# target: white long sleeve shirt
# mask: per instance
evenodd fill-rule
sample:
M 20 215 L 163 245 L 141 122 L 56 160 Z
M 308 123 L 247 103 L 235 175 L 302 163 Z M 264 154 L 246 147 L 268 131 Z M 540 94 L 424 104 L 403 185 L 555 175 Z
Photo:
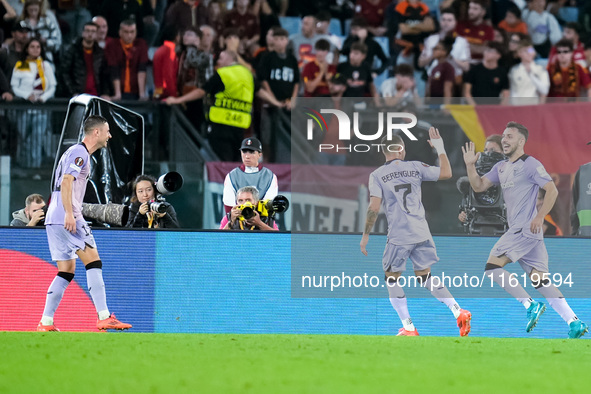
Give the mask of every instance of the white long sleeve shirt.
M 43 102 L 54 97 L 57 84 L 54 72 L 50 62 L 46 61 L 43 61 L 43 71 L 45 79 L 45 90 L 35 90 L 34 86 L 41 86 L 41 81 L 38 75 L 37 64 L 33 61 L 28 61 L 29 66 L 28 69 L 14 68 L 11 80 L 11 87 L 16 96 L 27 99 L 33 94 L 37 95 L 39 100 Z

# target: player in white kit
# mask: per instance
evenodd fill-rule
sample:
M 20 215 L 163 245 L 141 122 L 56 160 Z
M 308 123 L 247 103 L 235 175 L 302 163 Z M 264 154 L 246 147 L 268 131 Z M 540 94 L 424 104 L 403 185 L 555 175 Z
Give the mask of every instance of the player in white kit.
M 92 153 L 107 146 L 108 141 L 111 137 L 107 120 L 101 116 L 91 115 L 84 123 L 84 137 L 81 143 L 71 146 L 61 157 L 54 176 L 54 185 L 45 221 L 50 252 L 53 260 L 57 262 L 58 273 L 48 289 L 45 307 L 41 321 L 36 331 L 59 331 L 54 324 L 53 317 L 67 287 L 74 277 L 77 256 L 85 264 L 88 288 L 98 314 L 97 328 L 102 330 L 111 329 L 126 329 L 131 328 L 130 324 L 120 322 L 107 308 L 105 288 L 102 275 L 102 265 L 92 233 L 82 215 L 82 204 L 90 171 L 89 159 Z
M 430 290 L 433 296 L 449 307 L 457 321 L 461 336 L 469 335 L 471 324 L 471 315 L 469 311 L 461 309 L 447 288 L 438 280 L 431 277 L 431 266 L 439 260 L 425 216 L 425 212 L 421 198 L 421 182 L 426 181 L 434 181 L 451 178 L 452 174 L 451 166 L 444 149 L 443 142 L 438 130 L 432 127 L 429 131 L 430 139 L 429 143 L 437 150 L 441 167 L 435 167 L 416 161 L 404 161 L 406 153 L 403 140 L 395 134 L 390 141 L 382 139 L 382 148 L 387 162 L 371 174 L 369 180 L 370 201 L 363 235 L 360 244 L 361 252 L 367 256 L 366 248 L 371 230 L 376 220 L 383 200 L 388 224 L 388 239 L 382 260 L 391 304 L 398 314 L 403 326 L 397 335 L 404 336 L 419 336 L 418 332 L 411 320 L 404 291 L 397 281 L 405 269 L 407 259 L 411 259 L 417 280 L 424 287 Z
M 529 136 L 529 132 L 525 126 L 516 122 L 509 122 L 503 132 L 502 143 L 503 152 L 509 159 L 497 163 L 488 173 L 481 177 L 477 173 L 475 165 L 479 157 L 472 142 L 466 144 L 462 149 L 470 183 L 475 192 L 483 192 L 493 185 L 500 185 L 507 210 L 508 229 L 491 250 L 485 269 L 486 274 L 496 283 L 523 304 L 527 311 L 526 332 L 530 332 L 535 326 L 546 307 L 542 302 L 534 301 L 522 286 L 514 280 L 510 280 L 510 274 L 503 267 L 512 262 L 518 261 L 523 270 L 528 273 L 533 285 L 547 300 L 550 305 L 565 321 L 569 326 L 568 338 L 578 338 L 588 331 L 588 326 L 579 320 L 566 301 L 560 290 L 551 282 L 548 267 L 548 256 L 543 239 L 543 225 L 545 216 L 550 212 L 558 195 L 558 191 L 552 179 L 540 162 L 524 153 L 524 146 Z M 535 209 L 539 188 L 544 189 L 546 193 L 540 210 Z

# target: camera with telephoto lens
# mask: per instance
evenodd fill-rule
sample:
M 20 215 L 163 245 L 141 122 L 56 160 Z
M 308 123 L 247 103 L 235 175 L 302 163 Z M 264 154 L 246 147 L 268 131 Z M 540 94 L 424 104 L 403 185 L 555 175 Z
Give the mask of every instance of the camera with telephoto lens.
M 460 211 L 466 212 L 466 220 L 463 224 L 465 231 L 471 234 L 478 234 L 501 235 L 507 231 L 506 209 L 500 186 L 493 185 L 485 191 L 478 193 L 473 190 L 467 177 L 461 177 L 457 182 L 457 188 L 463 195 Z M 482 152 L 479 157 L 475 165 L 478 175 L 482 176 L 489 172 L 497 162 L 507 159 L 503 154 L 496 152 Z
M 152 211 L 160 214 L 165 213 L 168 208 L 171 204 L 167 203 L 163 197 L 159 196 L 153 200 L 149 202 L 149 209 Z
M 240 209 L 241 213 L 239 217 L 239 220 L 244 221 L 244 220 L 248 220 L 254 217 L 255 215 L 255 207 L 252 203 L 248 202 L 244 203 L 237 208 Z

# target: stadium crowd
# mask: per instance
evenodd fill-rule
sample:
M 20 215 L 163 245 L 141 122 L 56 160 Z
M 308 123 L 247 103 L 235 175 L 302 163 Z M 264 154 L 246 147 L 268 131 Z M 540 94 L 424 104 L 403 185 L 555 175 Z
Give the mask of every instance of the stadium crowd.
M 289 129 L 289 113 L 296 96 L 323 97 L 335 95 L 346 97 L 373 97 L 377 105 L 416 105 L 432 98 L 443 98 L 444 102 L 463 97 L 466 104 L 483 103 L 482 98 L 497 98 L 499 103 L 510 103 L 513 98 L 530 98 L 529 103 L 542 103 L 548 97 L 572 98 L 591 95 L 591 46 L 586 40 L 591 30 L 591 4 L 585 1 L 565 0 L 387 0 L 327 1 L 251 0 L 222 1 L 170 0 L 104 0 L 100 1 L 46 0 L 1 0 L 0 5 L 0 36 L 4 37 L 0 55 L 0 93 L 3 100 L 21 99 L 35 102 L 87 93 L 111 100 L 166 100 L 170 104 L 182 103 L 188 117 L 196 127 L 210 138 L 210 143 L 220 159 L 238 161 L 238 147 L 243 138 L 251 135 L 260 138 L 268 153 L 267 162 L 280 162 L 288 156 L 279 151 L 272 128 Z M 235 69 L 219 75 L 215 69 L 237 63 L 252 73 L 256 98 L 242 98 L 255 113 L 249 126 L 232 124 L 236 129 L 215 130 L 215 117 L 203 115 L 210 105 L 208 98 L 225 89 L 224 81 L 249 79 Z M 30 114 L 29 124 L 46 124 L 41 115 Z M 39 165 L 39 153 L 31 148 L 29 163 Z

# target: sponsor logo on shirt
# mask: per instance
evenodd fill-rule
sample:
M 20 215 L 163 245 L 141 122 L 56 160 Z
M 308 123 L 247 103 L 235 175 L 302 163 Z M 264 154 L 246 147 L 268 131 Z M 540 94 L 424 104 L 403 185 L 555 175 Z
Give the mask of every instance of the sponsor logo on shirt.
M 505 189 L 514 187 L 514 183 L 515 182 L 512 181 L 508 182 L 501 184 L 502 189 Z

